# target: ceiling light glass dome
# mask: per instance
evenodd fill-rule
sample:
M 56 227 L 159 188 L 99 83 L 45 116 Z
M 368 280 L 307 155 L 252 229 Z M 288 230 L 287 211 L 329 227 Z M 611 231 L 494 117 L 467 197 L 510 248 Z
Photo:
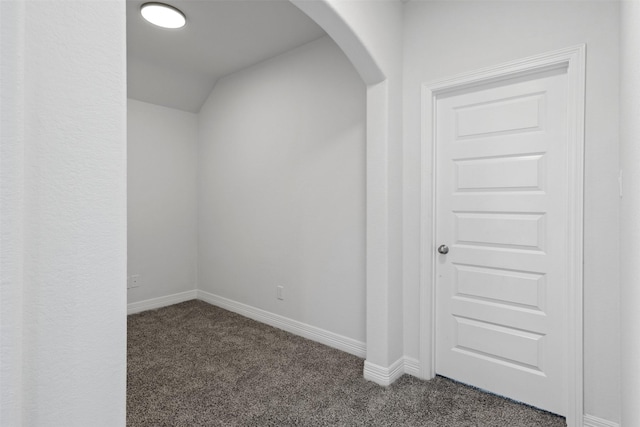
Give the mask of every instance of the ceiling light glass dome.
M 186 24 L 186 17 L 181 11 L 174 7 L 166 4 L 153 2 L 151 3 L 146 3 L 142 5 L 140 11 L 145 20 L 153 24 L 164 28 L 175 29 L 184 27 Z

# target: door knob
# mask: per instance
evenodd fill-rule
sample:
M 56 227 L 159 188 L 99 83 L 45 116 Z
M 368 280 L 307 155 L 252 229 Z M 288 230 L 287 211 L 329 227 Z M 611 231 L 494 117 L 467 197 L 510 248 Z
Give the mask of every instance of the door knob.
M 440 245 L 437 250 L 441 254 L 447 254 L 449 252 L 449 248 L 445 245 Z

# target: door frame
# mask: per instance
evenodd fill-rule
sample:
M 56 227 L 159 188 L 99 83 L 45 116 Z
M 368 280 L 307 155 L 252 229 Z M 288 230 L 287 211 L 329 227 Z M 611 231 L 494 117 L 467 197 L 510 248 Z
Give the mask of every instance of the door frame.
M 566 367 L 565 380 L 567 387 L 567 427 L 583 426 L 583 229 L 584 166 L 585 78 L 586 45 L 582 44 L 458 75 L 422 85 L 421 175 L 420 286 L 420 378 L 428 379 L 435 377 L 436 323 L 436 244 L 435 240 L 437 203 L 436 196 L 437 177 L 436 117 L 438 97 L 453 92 L 555 69 L 566 69 L 568 92 L 567 136 L 568 148 L 568 227 L 567 235 L 568 261 L 566 275 L 568 281 L 565 312 L 566 334 L 565 362 Z

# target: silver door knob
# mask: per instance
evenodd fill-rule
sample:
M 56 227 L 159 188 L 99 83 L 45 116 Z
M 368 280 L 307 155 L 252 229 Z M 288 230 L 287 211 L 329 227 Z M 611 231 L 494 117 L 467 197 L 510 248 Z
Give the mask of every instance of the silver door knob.
M 445 245 L 440 245 L 437 250 L 441 254 L 447 254 L 449 252 L 449 248 Z

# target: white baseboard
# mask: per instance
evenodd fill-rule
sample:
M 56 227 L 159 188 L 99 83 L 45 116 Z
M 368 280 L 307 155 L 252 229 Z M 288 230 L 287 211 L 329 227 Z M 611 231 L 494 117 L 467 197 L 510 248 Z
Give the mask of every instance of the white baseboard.
M 197 290 L 197 298 L 203 301 L 242 315 L 249 318 L 326 345 L 362 358 L 366 357 L 366 347 L 365 343 L 294 320 L 225 298 L 202 290 Z
M 371 363 L 372 362 L 365 361 L 363 374 L 365 379 L 376 383 L 383 386 L 388 386 L 394 382 L 404 374 L 404 359 L 402 356 L 388 367 L 385 367 Z
M 132 314 L 140 312 L 163 307 L 194 299 L 197 299 L 197 290 L 191 290 L 166 296 L 145 300 L 133 303 L 127 304 L 127 314 Z
M 596 417 L 591 415 L 585 414 L 583 424 L 584 427 L 621 427 L 618 423 Z
M 404 373 L 412 376 L 420 378 L 420 364 L 419 360 L 409 357 L 406 356 L 402 359 L 404 359 Z

